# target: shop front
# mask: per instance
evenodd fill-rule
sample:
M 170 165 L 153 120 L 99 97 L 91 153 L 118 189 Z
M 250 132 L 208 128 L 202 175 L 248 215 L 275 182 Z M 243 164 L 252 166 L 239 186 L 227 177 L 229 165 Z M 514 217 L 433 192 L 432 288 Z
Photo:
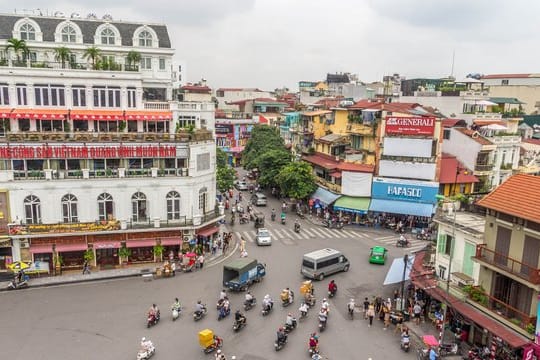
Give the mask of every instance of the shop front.
M 96 241 L 92 244 L 94 249 L 95 253 L 96 266 L 103 268 L 104 267 L 113 267 L 119 264 L 118 251 L 121 245 L 120 241 L 106 240 L 101 241 Z
M 142 239 L 133 239 L 126 241 L 126 247 L 130 250 L 130 254 L 128 257 L 128 263 L 139 263 L 154 262 L 154 247 L 156 244 L 156 238 L 144 238 Z
M 29 251 L 32 256 L 32 262 L 48 262 L 49 264 L 53 264 L 53 243 L 40 243 L 33 240 L 30 245 Z
M 0 270 L 4 270 L 8 267 L 5 267 L 13 262 L 12 249 L 11 239 L 8 237 L 3 237 L 5 238 L 0 238 Z
M 436 197 L 438 192 L 439 184 L 435 182 L 407 180 L 394 178 L 387 178 L 377 177 L 373 179 L 372 192 L 372 197 L 369 209 L 381 224 L 395 224 L 400 221 L 406 226 L 413 229 L 418 228 L 427 227 L 431 218 L 435 211 L 437 201 Z
M 182 248 L 182 238 L 179 236 L 173 236 L 171 237 L 163 237 L 159 239 L 160 243 L 163 247 L 163 251 L 164 257 L 170 260 L 177 259 L 180 252 Z
M 341 195 L 332 192 L 322 187 L 318 187 L 316 191 L 311 195 L 311 199 L 313 199 L 313 207 L 309 210 L 314 211 L 318 214 L 325 208 L 329 206 L 333 203 L 338 199 L 339 199 Z
M 369 208 L 370 202 L 370 197 L 358 197 L 346 196 L 344 195 L 336 200 L 333 207 L 334 211 L 339 211 L 339 216 L 342 221 L 351 224 L 355 224 L 370 225 L 370 222 L 367 216 Z
M 196 234 L 197 236 L 197 246 L 201 246 L 204 252 L 210 252 L 213 242 L 217 236 L 219 230 L 219 226 L 215 225 L 211 225 L 204 228 L 199 229 Z

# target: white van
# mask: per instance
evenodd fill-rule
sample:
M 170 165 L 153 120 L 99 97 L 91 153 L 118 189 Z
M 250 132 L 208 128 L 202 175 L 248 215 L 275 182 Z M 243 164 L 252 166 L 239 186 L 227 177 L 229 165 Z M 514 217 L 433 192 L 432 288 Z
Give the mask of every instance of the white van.
M 306 277 L 313 279 L 323 280 L 325 276 L 341 271 L 345 272 L 349 270 L 350 264 L 348 260 L 340 251 L 329 248 L 323 249 L 311 252 L 304 255 L 302 260 L 301 273 Z

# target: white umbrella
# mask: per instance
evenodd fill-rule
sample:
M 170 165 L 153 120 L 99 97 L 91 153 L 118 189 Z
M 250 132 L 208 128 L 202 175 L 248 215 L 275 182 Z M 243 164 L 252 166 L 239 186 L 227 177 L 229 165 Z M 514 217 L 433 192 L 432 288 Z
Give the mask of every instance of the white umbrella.
M 475 101 L 475 105 L 480 105 L 493 106 L 498 104 L 491 101 L 485 100 L 481 100 L 479 101 Z
M 482 126 L 482 128 L 490 130 L 507 130 L 507 127 L 499 124 L 489 124 L 491 125 Z

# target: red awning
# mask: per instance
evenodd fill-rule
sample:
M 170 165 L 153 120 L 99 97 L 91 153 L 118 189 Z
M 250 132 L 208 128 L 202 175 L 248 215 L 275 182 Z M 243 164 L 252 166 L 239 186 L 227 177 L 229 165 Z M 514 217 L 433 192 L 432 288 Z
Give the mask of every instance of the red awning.
M 0 109 L 0 118 L 9 118 L 11 113 L 11 109 Z
M 166 121 L 172 119 L 172 112 L 144 111 L 126 111 L 125 114 L 127 120 L 150 121 Z
M 107 121 L 120 121 L 124 120 L 124 115 L 122 111 L 116 111 L 110 110 L 112 111 L 92 110 L 72 110 L 70 113 L 70 118 L 73 120 L 84 120 Z
M 341 172 L 337 171 L 333 172 L 332 171 L 329 175 L 332 177 L 337 178 L 341 178 L 342 176 Z
M 31 245 L 29 250 L 31 254 L 40 253 L 52 253 L 52 244 L 41 244 L 39 245 Z
M 16 109 L 9 115 L 13 119 L 24 119 L 47 120 L 65 120 L 67 116 L 68 111 L 64 109 L 65 110 L 59 109 Z
M 119 241 L 101 241 L 99 242 L 94 242 L 93 246 L 95 250 L 96 249 L 101 249 L 116 248 L 120 248 L 120 244 L 121 245 Z
M 144 239 L 130 240 L 126 242 L 126 247 L 130 248 L 143 247 L 152 247 L 156 244 L 156 240 L 157 239 L 154 238 L 150 239 Z
M 79 251 L 83 251 L 87 250 L 88 247 L 86 243 L 76 243 L 74 244 L 57 244 L 56 247 L 56 251 L 59 252 L 64 252 Z
M 180 237 L 171 237 L 169 238 L 161 238 L 161 245 L 166 246 L 182 245 L 182 238 Z
M 206 237 L 210 236 L 219 231 L 219 227 L 217 226 L 213 226 L 209 227 L 198 230 L 197 235 L 203 236 Z

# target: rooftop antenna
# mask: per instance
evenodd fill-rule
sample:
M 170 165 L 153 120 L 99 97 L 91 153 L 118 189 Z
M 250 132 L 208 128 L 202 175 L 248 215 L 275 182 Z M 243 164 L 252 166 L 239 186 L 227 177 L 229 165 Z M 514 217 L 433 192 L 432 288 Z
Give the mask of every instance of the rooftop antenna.
M 454 73 L 455 57 L 455 48 L 453 51 L 452 59 L 451 72 L 450 77 L 453 78 Z

